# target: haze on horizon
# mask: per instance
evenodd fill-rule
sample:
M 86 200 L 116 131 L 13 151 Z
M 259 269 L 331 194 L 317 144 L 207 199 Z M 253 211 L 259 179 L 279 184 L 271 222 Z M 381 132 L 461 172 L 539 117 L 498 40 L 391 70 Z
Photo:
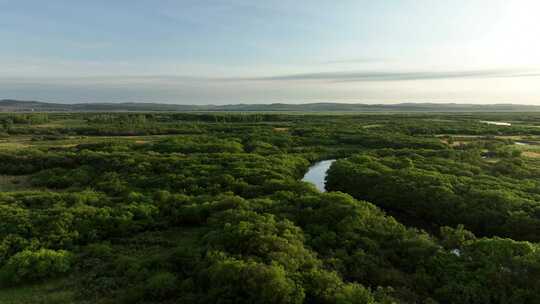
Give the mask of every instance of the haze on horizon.
M 81 1 L 59 0 L 0 0 L 0 98 L 70 102 L 156 102 L 188 104 L 332 102 L 396 103 L 403 102 L 447 102 L 540 104 L 540 22 L 538 16 L 540 0 L 457 0 L 453 1 L 407 0 L 362 1 L 282 0 L 255 1 L 243 0 L 183 0 Z

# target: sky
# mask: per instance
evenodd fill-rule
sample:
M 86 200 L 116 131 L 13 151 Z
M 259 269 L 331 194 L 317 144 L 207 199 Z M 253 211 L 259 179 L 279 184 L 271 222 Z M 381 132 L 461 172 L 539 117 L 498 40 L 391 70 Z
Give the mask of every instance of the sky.
M 69 103 L 92 102 L 147 102 L 195 104 L 341 102 L 360 103 L 444 102 L 493 104 L 500 103 L 540 104 L 540 0 L 460 0 L 444 1 L 422 0 L 342 0 L 338 1 L 318 0 L 114 0 L 0 0 L 0 99 L 5 98 Z

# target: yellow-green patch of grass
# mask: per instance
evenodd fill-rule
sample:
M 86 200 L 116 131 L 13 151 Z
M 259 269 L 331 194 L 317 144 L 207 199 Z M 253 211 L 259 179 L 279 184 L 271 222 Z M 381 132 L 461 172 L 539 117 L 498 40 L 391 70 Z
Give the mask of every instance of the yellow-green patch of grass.
M 533 158 L 540 158 L 540 154 L 539 152 L 529 151 L 525 151 L 521 153 L 523 154 L 522 155 L 526 157 Z
M 540 145 L 536 144 L 527 144 L 523 145 L 514 145 L 513 148 L 521 150 L 523 152 L 531 151 L 532 152 L 540 152 Z
M 40 128 L 54 128 L 59 129 L 64 127 L 64 125 L 60 123 L 56 123 L 52 122 L 51 123 L 47 123 L 43 124 L 33 125 L 33 127 Z
M 0 142 L 0 150 L 14 150 L 21 149 L 29 147 L 29 145 L 19 142 Z

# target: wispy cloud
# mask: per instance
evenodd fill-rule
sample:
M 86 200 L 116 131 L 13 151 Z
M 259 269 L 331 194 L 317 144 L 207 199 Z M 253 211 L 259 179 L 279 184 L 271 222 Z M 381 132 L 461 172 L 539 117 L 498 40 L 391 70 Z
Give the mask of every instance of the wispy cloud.
M 376 82 L 433 80 L 448 79 L 462 79 L 473 78 L 477 79 L 492 78 L 513 78 L 540 77 L 540 70 L 507 70 L 477 70 L 455 71 L 435 71 L 431 72 L 419 71 L 392 72 L 386 71 L 362 71 L 356 72 L 346 71 L 322 72 L 268 76 L 239 77 L 231 76 L 216 77 L 163 74 L 135 75 L 131 74 L 119 75 L 103 75 L 59 77 L 10 77 L 0 75 L 0 83 L 54 83 L 67 85 L 84 83 L 93 84 L 101 83 L 106 84 L 145 84 L 159 83 L 164 84 L 193 83 L 232 83 L 255 82 L 285 82 L 308 81 L 333 83 L 348 82 Z
M 449 79 L 462 78 L 486 78 L 509 77 L 536 77 L 540 76 L 540 72 L 528 70 L 470 70 L 466 71 L 416 71 L 396 72 L 374 71 L 364 71 L 358 72 L 342 71 L 330 72 L 310 73 L 283 75 L 263 77 L 242 78 L 237 80 L 264 81 L 317 81 L 340 82 L 356 82 L 379 81 L 400 81 L 423 80 Z
M 387 62 L 391 60 L 384 58 L 364 57 L 366 58 L 355 58 L 345 59 L 331 60 L 322 62 L 322 64 L 357 64 L 374 63 Z

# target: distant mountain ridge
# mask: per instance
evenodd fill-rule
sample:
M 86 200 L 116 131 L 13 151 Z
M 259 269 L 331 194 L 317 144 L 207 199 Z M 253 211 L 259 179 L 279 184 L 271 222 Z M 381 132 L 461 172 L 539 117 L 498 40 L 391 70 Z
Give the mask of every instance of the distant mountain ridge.
M 9 99 L 2 99 L 0 103 L 0 112 L 118 112 L 129 111 L 133 112 L 142 111 L 163 111 L 196 112 L 204 111 L 219 112 L 540 112 L 540 106 L 512 104 L 498 104 L 484 105 L 449 103 L 415 103 L 381 104 L 341 103 L 317 103 L 295 104 L 278 103 L 266 104 L 240 104 L 218 105 L 189 105 L 127 102 L 123 103 L 82 103 L 66 104 L 35 101 L 25 101 Z

